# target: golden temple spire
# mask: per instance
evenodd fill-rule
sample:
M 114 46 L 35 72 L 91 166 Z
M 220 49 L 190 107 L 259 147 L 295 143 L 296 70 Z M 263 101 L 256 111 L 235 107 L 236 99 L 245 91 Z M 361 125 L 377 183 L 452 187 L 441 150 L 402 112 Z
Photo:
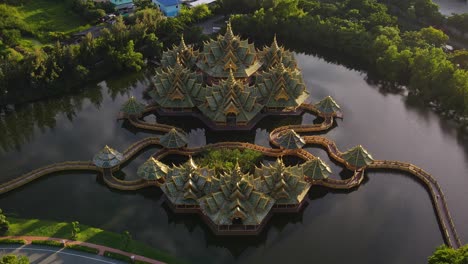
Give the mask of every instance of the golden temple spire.
M 277 38 L 276 33 L 275 33 L 272 44 L 271 45 L 271 49 L 275 51 L 280 49 L 278 44 L 277 42 Z
M 231 69 L 230 69 L 228 78 L 226 82 L 229 87 L 233 87 L 236 83 L 237 82 L 234 76 L 233 70 Z
M 179 44 L 180 49 L 184 50 L 187 49 L 187 46 L 184 39 L 184 35 L 182 34 L 181 34 L 180 45 Z
M 229 20 L 227 24 L 226 32 L 225 35 L 225 39 L 230 40 L 234 39 L 235 36 L 234 35 L 232 30 L 231 21 Z

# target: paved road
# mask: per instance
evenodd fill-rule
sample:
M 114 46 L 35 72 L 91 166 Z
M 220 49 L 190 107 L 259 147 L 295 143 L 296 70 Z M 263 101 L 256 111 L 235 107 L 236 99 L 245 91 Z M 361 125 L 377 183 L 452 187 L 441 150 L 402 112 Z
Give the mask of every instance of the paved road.
M 31 245 L 18 247 L 17 245 L 0 245 L 0 256 L 12 253 L 16 255 L 23 255 L 28 257 L 31 264 L 103 264 L 124 264 L 124 262 L 119 261 L 108 258 L 101 256 L 73 250 L 50 247 L 35 245 Z
M 216 16 L 207 20 L 197 24 L 197 26 L 201 27 L 203 30 L 203 34 L 209 35 L 213 33 L 213 27 L 221 27 L 225 25 L 226 24 L 221 21 L 219 24 L 218 21 L 221 20 L 224 16 L 219 15 L 221 16 Z M 226 19 L 227 21 L 227 18 Z

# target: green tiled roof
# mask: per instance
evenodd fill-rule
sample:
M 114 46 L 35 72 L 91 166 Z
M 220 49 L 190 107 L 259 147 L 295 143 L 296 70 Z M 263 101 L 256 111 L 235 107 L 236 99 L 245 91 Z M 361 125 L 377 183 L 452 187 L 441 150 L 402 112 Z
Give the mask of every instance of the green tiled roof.
M 313 180 L 319 180 L 326 179 L 330 175 L 331 171 L 330 167 L 326 164 L 318 157 L 314 159 L 313 160 L 307 161 L 301 165 L 303 169 L 304 176 L 311 178 Z
M 168 172 L 168 166 L 163 163 L 151 157 L 144 163 L 139 167 L 137 171 L 137 175 L 141 178 L 147 180 L 158 180 L 166 177 L 166 176 Z
M 250 182 L 251 175 L 243 174 L 238 165 L 230 172 L 222 174 L 220 178 L 220 191 L 210 194 L 199 199 L 200 207 L 205 214 L 217 225 L 231 225 L 234 219 L 241 219 L 244 225 L 259 225 L 268 214 L 275 202 L 275 200 L 263 193 L 255 190 L 251 180 Z
M 276 67 L 280 63 L 284 64 L 285 67 L 294 70 L 298 67 L 295 59 L 293 53 L 279 46 L 276 39 L 276 34 L 272 43 L 268 48 L 268 46 L 264 47 L 260 54 L 261 58 L 263 62 L 262 70 L 267 71 L 270 69 Z
M 220 36 L 215 40 L 211 40 L 204 43 L 204 46 L 197 63 L 198 68 L 211 77 L 220 78 L 227 78 L 229 74 L 229 70 L 232 69 L 236 78 L 243 78 L 248 77 L 255 73 L 262 65 L 261 61 L 257 59 L 257 52 L 253 44 L 249 44 L 247 40 L 243 40 L 233 34 L 230 23 L 228 23 L 226 33 L 224 36 Z
M 254 93 L 258 98 L 262 98 L 264 104 L 268 107 L 293 107 L 293 108 L 297 107 L 305 101 L 309 95 L 307 91 L 300 71 L 287 68 L 285 68 L 282 62 L 278 62 L 269 72 L 265 72 L 257 76 L 255 90 L 254 88 Z
M 265 165 L 256 168 L 254 182 L 255 189 L 267 194 L 276 200 L 276 204 L 298 204 L 302 202 L 311 186 L 311 185 L 303 180 L 303 175 L 302 170 L 297 167 L 286 167 L 280 158 L 276 162 L 267 166 Z
M 111 148 L 106 145 L 106 146 L 93 157 L 93 162 L 97 167 L 104 168 L 111 168 L 116 166 L 120 164 L 123 159 L 123 155 L 119 152 Z
M 321 113 L 328 114 L 333 114 L 333 113 L 341 111 L 341 109 L 340 107 L 331 96 L 327 96 L 319 102 L 315 104 L 315 106 Z
M 270 47 L 264 48 L 262 52 L 258 52 L 254 46 L 233 33 L 229 22 L 225 35 L 220 35 L 216 38 L 204 43 L 203 51 L 199 53 L 186 45 L 182 38 L 179 46 L 175 46 L 163 54 L 162 65 L 157 71 L 154 77 L 149 94 L 154 100 L 156 105 L 167 111 L 188 110 L 198 110 L 211 121 L 217 125 L 224 125 L 231 122 L 237 125 L 246 125 L 260 113 L 263 108 L 273 108 L 281 110 L 293 110 L 305 101 L 308 95 L 301 73 L 297 68 L 293 54 L 278 45 L 275 39 Z M 254 87 L 249 84 L 256 79 Z M 268 65 L 262 68 L 264 62 Z M 195 66 L 191 65 L 196 60 Z
M 166 182 L 160 187 L 172 203 L 176 205 L 194 205 L 198 204 L 197 199 L 205 195 L 213 192 L 219 190 L 219 180 L 215 177 L 214 170 L 203 168 L 198 168 L 191 157 L 187 162 L 180 166 L 175 166 L 169 169 L 168 170 Z
M 261 110 L 262 106 L 256 102 L 256 97 L 250 93 L 252 88 L 236 80 L 231 72 L 228 79 L 222 81 L 218 84 L 212 86 L 206 93 L 206 103 L 199 106 L 201 112 L 215 122 L 226 122 L 229 114 L 232 114 L 236 115 L 236 122 L 247 122 L 254 118 Z
M 281 147 L 288 149 L 297 149 L 302 148 L 305 144 L 305 143 L 304 139 L 293 130 L 291 129 L 287 129 L 289 130 L 282 131 L 278 136 L 277 141 Z
M 193 49 L 193 47 L 186 45 L 182 35 L 179 46 L 173 46 L 170 50 L 163 52 L 161 63 L 162 67 L 174 67 L 178 60 L 185 68 L 194 69 L 196 61 L 199 55 L 199 51 Z
M 187 135 L 184 133 L 177 130 L 173 128 L 167 133 L 160 138 L 160 143 L 163 147 L 168 148 L 180 148 L 186 146 L 188 142 Z
M 357 146 L 350 149 L 344 153 L 342 155 L 345 161 L 357 168 L 365 167 L 366 166 L 372 163 L 374 160 L 370 154 L 360 145 Z
M 137 115 L 135 116 L 141 115 L 145 108 L 145 105 L 137 101 L 135 97 L 131 96 L 126 103 L 125 102 L 120 111 L 128 115 Z
M 184 67 L 177 61 L 173 67 L 163 68 L 158 69 L 153 79 L 154 88 L 148 93 L 156 102 L 159 106 L 166 108 L 190 108 L 195 107 L 196 100 L 204 97 L 202 86 L 203 76 Z

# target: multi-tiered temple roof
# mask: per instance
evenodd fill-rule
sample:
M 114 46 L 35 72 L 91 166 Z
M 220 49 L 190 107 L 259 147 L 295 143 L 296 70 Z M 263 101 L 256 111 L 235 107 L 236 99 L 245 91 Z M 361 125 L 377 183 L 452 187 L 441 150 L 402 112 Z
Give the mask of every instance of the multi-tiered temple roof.
M 256 48 L 246 40 L 242 40 L 240 37 L 233 34 L 230 23 L 229 22 L 225 35 L 204 43 L 203 49 L 196 65 L 202 71 L 207 75 L 214 78 L 227 78 L 231 70 L 232 70 L 236 78 L 247 78 L 251 76 L 261 68 L 262 62 L 258 57 Z
M 275 38 L 272 44 L 258 51 L 253 44 L 235 35 L 228 23 L 226 33 L 204 43 L 202 51 L 198 51 L 186 45 L 183 37 L 179 46 L 175 46 L 170 50 L 164 52 L 161 62 L 162 67 L 157 70 L 149 95 L 153 98 L 158 110 L 162 114 L 189 114 L 198 116 L 209 125 L 213 127 L 231 126 L 246 127 L 260 119 L 254 119 L 267 113 L 299 113 L 298 108 L 306 99 L 309 95 L 292 53 L 279 46 Z
M 276 204 L 297 205 L 302 202 L 311 186 L 310 184 L 304 181 L 304 177 L 303 168 L 300 166 L 286 167 L 282 160 L 278 159 L 274 164 L 268 166 L 264 165 L 256 168 L 255 175 L 254 184 L 256 188 L 269 195 L 276 200 Z
M 186 212 L 197 210 L 202 213 L 209 222 L 216 227 L 217 233 L 222 226 L 251 226 L 256 230 L 261 227 L 268 215 L 275 209 L 282 208 L 299 209 L 307 197 L 307 193 L 311 186 L 305 179 L 314 169 L 309 163 L 293 166 L 286 166 L 280 158 L 270 165 L 262 165 L 256 168 L 253 174 L 242 172 L 238 164 L 231 170 L 218 175 L 215 170 L 197 166 L 191 156 L 188 161 L 182 165 L 169 167 L 151 158 L 140 167 L 139 172 L 140 177 L 149 181 L 156 179 L 162 183 L 161 188 L 175 210 L 190 210 Z

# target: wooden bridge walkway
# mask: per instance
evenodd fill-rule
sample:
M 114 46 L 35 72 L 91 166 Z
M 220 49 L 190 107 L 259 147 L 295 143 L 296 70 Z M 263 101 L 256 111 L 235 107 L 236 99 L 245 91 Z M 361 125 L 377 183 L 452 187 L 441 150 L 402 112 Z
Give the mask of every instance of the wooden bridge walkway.
M 449 211 L 445 197 L 438 183 L 431 175 L 414 165 L 407 163 L 396 161 L 377 160 L 365 167 L 357 168 L 345 161 L 342 156 L 334 141 L 322 136 L 303 136 L 304 141 L 308 144 L 321 146 L 325 149 L 330 157 L 355 173 L 351 178 L 343 180 L 329 178 L 324 180 L 309 180 L 313 184 L 335 189 L 351 189 L 359 186 L 364 178 L 364 171 L 380 169 L 402 171 L 408 173 L 422 182 L 429 190 L 440 226 L 446 243 L 453 248 L 461 247 L 461 242 L 459 238 Z M 113 171 L 119 168 L 101 170 L 89 161 L 74 161 L 54 164 L 37 169 L 0 185 L 0 194 L 5 193 L 53 172 L 78 170 L 95 171 L 102 171 L 104 181 L 109 187 L 121 190 L 136 190 L 150 186 L 159 186 L 159 183 L 140 180 L 128 181 L 116 179 L 113 175 Z M 163 149 L 155 153 L 153 157 L 160 159 L 169 154 L 194 155 L 206 150 L 215 148 L 246 149 L 256 150 L 269 157 L 295 156 L 307 161 L 315 159 L 314 155 L 303 149 L 270 148 L 244 142 L 221 142 L 196 148 Z M 332 127 L 335 117 L 342 117 L 339 113 L 329 116 L 324 116 L 312 105 L 304 104 L 300 106 L 303 110 L 319 115 L 325 119 L 322 123 L 309 125 L 292 125 L 279 127 L 270 132 L 270 143 L 274 146 L 279 147 L 277 140 L 279 134 L 288 129 L 292 129 L 298 133 L 305 133 L 325 131 Z M 160 145 L 159 137 L 149 137 L 136 142 L 127 148 L 123 153 L 124 158 L 122 163 L 126 162 L 136 155 L 143 149 L 152 145 Z M 142 129 L 166 133 L 174 128 L 182 132 L 182 129 L 169 125 L 145 122 L 135 118 L 127 118 L 132 125 Z M 156 110 L 152 108 L 146 108 L 145 113 Z

